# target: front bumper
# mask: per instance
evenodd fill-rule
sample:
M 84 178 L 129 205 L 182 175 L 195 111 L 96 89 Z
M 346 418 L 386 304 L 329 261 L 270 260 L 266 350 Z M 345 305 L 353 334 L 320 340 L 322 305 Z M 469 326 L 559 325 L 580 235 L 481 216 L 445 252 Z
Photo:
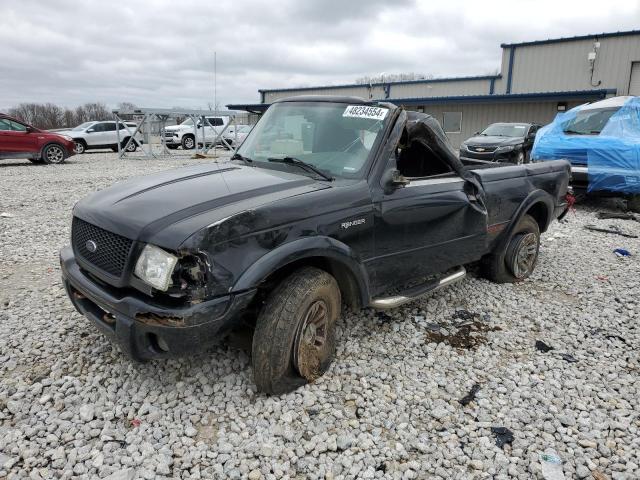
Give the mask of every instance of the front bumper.
M 186 307 L 172 308 L 153 303 L 151 298 L 137 292 L 113 288 L 97 283 L 80 268 L 70 247 L 65 247 L 60 253 L 60 259 L 63 282 L 68 295 L 77 311 L 88 318 L 112 341 L 118 344 L 132 359 L 140 361 L 156 358 L 165 358 L 189 355 L 210 345 L 233 325 L 247 307 L 255 295 L 255 290 L 224 296 Z
M 495 151 L 491 152 L 477 152 L 460 148 L 459 155 L 460 159 L 480 160 L 494 162 L 514 162 L 517 158 L 518 154 L 521 150 L 517 149 L 505 152 L 499 152 Z

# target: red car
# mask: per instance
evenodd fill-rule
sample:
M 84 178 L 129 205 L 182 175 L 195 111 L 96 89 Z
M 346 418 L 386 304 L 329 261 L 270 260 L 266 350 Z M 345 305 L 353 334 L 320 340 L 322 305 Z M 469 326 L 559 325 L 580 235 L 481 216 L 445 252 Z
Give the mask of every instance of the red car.
M 75 154 L 75 144 L 71 137 L 44 131 L 29 125 L 5 114 L 0 113 L 0 159 L 11 158 L 26 158 L 35 163 L 41 163 L 56 164 L 63 163 L 65 159 Z

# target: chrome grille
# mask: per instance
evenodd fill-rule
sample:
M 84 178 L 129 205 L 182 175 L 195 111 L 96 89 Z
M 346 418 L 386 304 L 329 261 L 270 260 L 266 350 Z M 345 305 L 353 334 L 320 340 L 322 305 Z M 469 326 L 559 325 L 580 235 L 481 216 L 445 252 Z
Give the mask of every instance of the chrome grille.
M 123 273 L 133 245 L 132 240 L 126 238 L 93 225 L 74 216 L 72 223 L 72 244 L 75 253 L 94 266 L 116 277 L 121 277 Z M 96 247 L 92 252 L 90 249 L 90 241 Z
M 497 148 L 497 147 L 490 146 L 492 147 L 476 146 L 468 146 L 468 150 L 473 152 L 482 153 L 490 153 L 494 152 Z

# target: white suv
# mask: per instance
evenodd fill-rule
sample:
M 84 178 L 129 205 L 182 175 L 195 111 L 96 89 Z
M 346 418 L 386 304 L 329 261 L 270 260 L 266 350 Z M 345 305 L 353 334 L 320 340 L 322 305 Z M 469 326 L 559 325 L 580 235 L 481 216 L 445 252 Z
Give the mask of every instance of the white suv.
M 164 127 L 163 135 L 166 145 L 170 149 L 177 149 L 180 145 L 184 150 L 189 150 L 195 147 L 196 138 L 194 134 L 193 119 L 189 118 L 179 125 Z M 207 123 L 204 127 L 204 133 L 205 143 L 211 144 L 229 122 L 229 117 L 223 116 L 218 117 L 206 117 Z M 197 133 L 198 143 L 202 144 L 202 126 L 200 118 L 197 125 Z
M 89 149 L 99 149 L 110 148 L 118 152 L 118 134 L 115 121 L 93 121 L 86 122 L 70 130 L 59 132 L 69 136 L 73 139 L 76 145 L 76 153 L 80 154 Z M 126 150 L 130 152 L 136 150 L 138 145 L 143 143 L 140 135 L 136 135 L 135 140 L 127 144 L 131 135 L 127 130 L 127 128 L 133 133 L 137 127 L 136 123 L 130 122 L 119 123 L 120 129 L 119 135 L 122 149 L 126 146 Z

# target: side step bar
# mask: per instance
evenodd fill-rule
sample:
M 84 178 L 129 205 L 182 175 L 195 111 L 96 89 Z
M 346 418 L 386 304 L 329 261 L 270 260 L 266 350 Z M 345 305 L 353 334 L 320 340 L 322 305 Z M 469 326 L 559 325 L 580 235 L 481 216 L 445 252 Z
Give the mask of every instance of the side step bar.
M 442 278 L 418 285 L 407 290 L 402 295 L 373 299 L 370 305 L 372 308 L 383 310 L 395 308 L 412 301 L 425 294 L 439 290 L 445 287 L 462 280 L 466 275 L 466 269 L 461 266 L 452 273 Z

